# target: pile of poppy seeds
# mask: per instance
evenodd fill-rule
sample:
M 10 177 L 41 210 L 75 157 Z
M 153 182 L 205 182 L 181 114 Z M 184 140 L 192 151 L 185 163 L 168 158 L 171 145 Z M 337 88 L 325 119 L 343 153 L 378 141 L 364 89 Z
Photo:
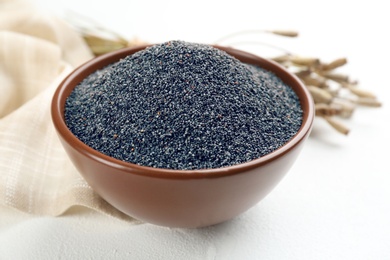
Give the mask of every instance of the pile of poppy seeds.
M 68 127 L 82 142 L 108 156 L 128 162 L 151 167 L 185 170 L 216 168 L 234 165 L 250 161 L 270 153 L 286 143 L 296 134 L 302 124 L 302 111 L 298 97 L 293 90 L 272 73 L 254 65 L 245 64 L 223 51 L 208 45 L 178 41 L 172 41 L 151 46 L 91 74 L 78 84 L 67 99 L 65 106 L 65 119 Z

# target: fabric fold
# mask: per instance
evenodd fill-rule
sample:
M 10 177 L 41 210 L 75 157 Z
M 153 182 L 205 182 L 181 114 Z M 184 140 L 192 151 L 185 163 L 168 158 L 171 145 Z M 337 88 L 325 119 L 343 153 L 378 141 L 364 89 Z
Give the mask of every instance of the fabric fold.
M 19 8 L 12 9 L 12 4 L 7 1 L 7 8 L 0 11 L 0 186 L 0 204 L 31 214 L 57 216 L 62 214 L 72 206 L 84 206 L 114 217 L 132 221 L 133 219 L 117 210 L 96 194 L 77 171 L 66 154 L 59 140 L 52 123 L 50 111 L 51 100 L 55 90 L 62 80 L 75 68 L 92 57 L 91 53 L 79 34 L 63 21 L 57 18 L 31 10 L 27 11 L 20 8 L 20 3 L 16 0 L 14 6 Z

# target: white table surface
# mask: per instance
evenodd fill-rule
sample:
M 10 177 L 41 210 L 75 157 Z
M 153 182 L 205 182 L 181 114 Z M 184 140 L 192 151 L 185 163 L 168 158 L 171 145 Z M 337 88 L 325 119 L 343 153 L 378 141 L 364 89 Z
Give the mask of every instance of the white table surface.
M 53 1 L 35 0 L 44 9 L 62 16 L 64 10 L 70 10 L 92 18 L 130 38 L 134 36 L 149 42 L 159 42 L 176 39 L 197 42 L 211 43 L 229 33 L 242 30 L 265 29 L 295 29 L 301 33 L 298 39 L 284 39 L 257 34 L 254 38 L 279 45 L 303 55 L 314 55 L 329 61 L 345 55 L 350 62 L 342 71 L 359 80 L 361 88 L 373 90 L 384 104 L 380 109 L 359 108 L 353 118 L 345 122 L 352 130 L 347 137 L 338 134 L 320 119 L 316 120 L 313 131 L 304 149 L 292 169 L 271 194 L 250 210 L 229 222 L 201 229 L 174 229 L 145 224 L 134 225 L 82 208 L 73 208 L 61 217 L 32 216 L 6 208 L 0 208 L 0 259 L 300 259 L 373 259 L 377 260 L 390 259 L 390 205 L 389 128 L 390 124 L 389 35 L 390 16 L 384 1 L 283 1 L 220 1 L 200 0 L 188 2 L 180 1 L 89 1 L 83 0 Z M 241 48 L 266 56 L 268 52 L 258 53 L 258 46 L 248 45 Z

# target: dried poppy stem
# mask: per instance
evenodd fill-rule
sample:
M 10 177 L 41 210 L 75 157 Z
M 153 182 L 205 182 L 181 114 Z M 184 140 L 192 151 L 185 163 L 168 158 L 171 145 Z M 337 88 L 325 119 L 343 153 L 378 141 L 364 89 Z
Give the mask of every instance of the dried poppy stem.
M 347 75 L 337 73 L 327 72 L 324 73 L 320 72 L 320 75 L 328 79 L 335 81 L 339 83 L 348 83 L 349 85 L 349 76 Z
M 322 116 L 334 129 L 343 134 L 346 135 L 348 134 L 350 130 L 345 125 L 340 122 L 336 120 L 332 117 L 328 116 Z
M 271 31 L 267 31 L 267 32 L 277 35 L 288 37 L 296 37 L 298 36 L 298 32 L 297 31 L 289 30 L 269 30 Z
M 333 70 L 346 64 L 347 64 L 347 59 L 345 58 L 339 58 L 327 64 L 322 64 L 322 70 L 326 71 Z
M 295 72 L 295 75 L 299 77 L 300 78 L 306 78 L 311 76 L 312 72 L 312 70 L 308 69 L 304 69 L 306 70 L 301 70 L 297 72 Z
M 363 98 L 376 99 L 376 96 L 372 93 L 366 90 L 356 88 L 354 85 L 348 84 L 344 84 L 343 86 L 349 89 L 349 91 L 359 97 Z
M 332 101 L 333 97 L 329 92 L 325 90 L 318 87 L 312 86 L 307 86 L 308 89 L 313 98 L 315 103 L 321 103 L 328 104 Z
M 272 60 L 274 60 L 276 62 L 280 63 L 284 63 L 289 62 L 290 58 L 291 55 L 287 54 L 279 56 L 276 57 L 273 57 Z
M 358 98 L 355 102 L 357 104 L 365 106 L 374 107 L 381 107 L 382 103 L 377 100 L 372 98 L 363 97 Z
M 319 66 L 320 62 L 320 61 L 318 58 L 308 57 L 295 56 L 291 56 L 289 60 L 292 63 L 296 65 L 302 66 L 315 67 Z
M 125 47 L 128 45 L 127 41 L 124 41 L 120 39 L 112 40 L 106 39 L 102 39 L 101 37 L 94 35 L 86 35 L 85 34 L 84 39 L 90 47 L 91 51 L 97 56 L 111 51 L 120 49 Z
M 343 118 L 350 118 L 352 115 L 355 109 L 355 104 L 347 100 L 338 98 L 334 98 L 332 102 L 332 105 L 341 107 L 340 108 L 339 112 L 337 115 Z
M 315 112 L 317 116 L 332 116 L 336 115 L 340 113 L 341 108 L 339 107 L 332 106 L 328 104 L 321 103 L 319 104 L 315 104 Z

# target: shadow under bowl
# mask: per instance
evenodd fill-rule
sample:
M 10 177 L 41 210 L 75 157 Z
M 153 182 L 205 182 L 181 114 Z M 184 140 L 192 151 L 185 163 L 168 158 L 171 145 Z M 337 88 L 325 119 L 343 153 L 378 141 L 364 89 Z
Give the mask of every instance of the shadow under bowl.
M 260 158 L 241 164 L 222 168 L 198 170 L 177 170 L 146 167 L 118 160 L 103 154 L 80 141 L 68 128 L 65 122 L 64 115 L 65 102 L 70 93 L 82 80 L 93 72 L 147 47 L 147 45 L 139 47 L 123 49 L 97 57 L 87 62 L 76 69 L 60 84 L 53 97 L 51 110 L 53 122 L 64 148 L 75 166 L 91 187 L 105 200 L 119 210 L 137 219 L 153 224 L 172 227 L 185 227 L 190 228 L 207 226 L 223 222 L 235 217 L 251 208 L 266 196 L 279 182 L 285 175 L 293 164 L 301 150 L 311 130 L 314 117 L 314 106 L 311 96 L 301 81 L 295 76 L 276 63 L 249 53 L 228 47 L 214 46 L 224 51 L 245 63 L 257 65 L 274 73 L 295 91 L 299 98 L 303 114 L 303 119 L 301 127 L 294 137 L 278 149 Z

